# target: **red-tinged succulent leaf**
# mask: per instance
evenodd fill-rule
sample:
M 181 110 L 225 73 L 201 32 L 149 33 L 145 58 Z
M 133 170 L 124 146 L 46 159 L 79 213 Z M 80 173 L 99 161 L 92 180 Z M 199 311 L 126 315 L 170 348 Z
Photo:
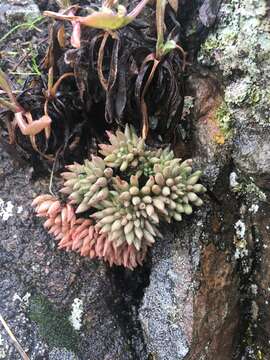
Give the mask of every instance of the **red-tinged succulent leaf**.
M 133 20 L 139 15 L 146 5 L 150 0 L 142 0 L 128 15 L 129 18 Z

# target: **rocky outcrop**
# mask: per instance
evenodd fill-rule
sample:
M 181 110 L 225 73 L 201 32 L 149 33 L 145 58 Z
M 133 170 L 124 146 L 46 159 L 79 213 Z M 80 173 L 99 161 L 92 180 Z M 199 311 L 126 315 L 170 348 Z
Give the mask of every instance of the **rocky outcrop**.
M 117 268 L 112 269 L 100 262 L 83 259 L 75 254 L 62 253 L 56 250 L 54 242 L 43 230 L 40 221 L 34 218 L 30 204 L 34 196 L 48 190 L 49 179 L 34 179 L 33 169 L 19 160 L 11 147 L 2 144 L 0 155 L 0 312 L 23 348 L 32 359 L 125 360 L 173 360 L 177 359 L 194 360 L 268 359 L 270 355 L 269 342 L 269 294 L 270 280 L 269 265 L 269 206 L 268 202 L 269 180 L 269 124 L 267 124 L 269 95 L 267 88 L 267 67 L 270 40 L 267 32 L 266 1 L 252 0 L 223 1 L 216 26 L 199 51 L 199 63 L 190 71 L 187 83 L 190 105 L 181 131 L 188 135 L 186 141 L 175 147 L 179 157 L 185 154 L 194 158 L 196 167 L 204 171 L 203 182 L 208 191 L 204 199 L 206 205 L 179 224 L 162 227 L 163 238 L 156 244 L 144 267 L 133 272 Z M 200 24 L 207 28 L 213 24 L 220 2 L 204 1 L 198 14 Z M 4 329 L 0 327 L 0 357 L 15 360 L 20 358 Z M 188 7 L 190 2 L 182 1 L 183 14 Z M 7 1 L 0 5 L 4 6 L 16 3 Z
M 140 320 L 144 331 L 145 341 L 148 351 L 158 359 L 166 360 L 177 359 L 214 359 L 218 351 L 220 360 L 232 359 L 239 336 L 240 316 L 239 306 L 240 298 L 240 292 L 239 287 L 240 277 L 237 271 L 237 263 L 233 256 L 234 220 L 238 210 L 238 205 L 229 187 L 229 166 L 232 141 L 219 141 L 223 135 L 216 114 L 217 108 L 221 101 L 221 95 L 217 80 L 211 76 L 201 75 L 193 73 L 189 80 L 191 92 L 194 98 L 193 110 L 195 135 L 193 157 L 197 166 L 204 169 L 204 182 L 208 187 L 209 191 L 205 206 L 196 213 L 191 221 L 183 221 L 172 234 L 167 228 L 164 238 L 153 250 L 152 268 L 150 278 L 150 284 L 145 293 L 140 311 Z
M 270 125 L 266 123 L 259 126 L 251 126 L 245 127 L 242 131 L 238 133 L 234 143 L 233 159 L 237 169 L 244 174 L 252 178 L 256 185 L 263 189 L 270 190 L 270 146 L 269 142 L 270 134 Z
M 140 318 L 143 328 L 148 351 L 158 359 L 215 359 L 218 348 L 220 351 L 220 359 L 232 359 L 239 326 L 239 295 L 238 284 L 239 280 L 236 270 L 235 261 L 231 262 L 227 259 L 229 251 L 220 250 L 212 243 L 200 247 L 200 240 L 211 241 L 208 227 L 212 226 L 207 222 L 205 214 L 198 214 L 193 221 L 177 231 L 170 239 L 165 238 L 166 247 L 161 242 L 154 251 L 153 258 L 153 265 L 150 278 L 150 284 L 146 291 L 140 311 Z
M 204 169 L 205 181 L 208 185 L 210 198 L 205 211 L 211 213 L 202 217 L 198 213 L 192 222 L 178 229 L 174 239 L 158 246 L 153 252 L 153 265 L 150 277 L 150 284 L 146 291 L 140 311 L 140 316 L 148 351 L 156 359 L 244 359 L 269 358 L 269 318 L 267 314 L 269 277 L 266 267 L 268 256 L 268 246 L 269 208 L 265 204 L 268 195 L 263 190 L 269 190 L 269 128 L 266 122 L 268 117 L 266 109 L 269 98 L 266 88 L 267 78 L 267 55 L 269 51 L 269 35 L 266 31 L 267 13 L 265 1 L 224 2 L 221 8 L 217 27 L 208 37 L 199 54 L 200 64 L 204 66 L 191 74 L 188 80 L 188 87 L 193 98 L 191 109 L 194 121 L 194 142 L 192 155 L 198 165 Z M 194 264 L 194 252 L 197 260 Z

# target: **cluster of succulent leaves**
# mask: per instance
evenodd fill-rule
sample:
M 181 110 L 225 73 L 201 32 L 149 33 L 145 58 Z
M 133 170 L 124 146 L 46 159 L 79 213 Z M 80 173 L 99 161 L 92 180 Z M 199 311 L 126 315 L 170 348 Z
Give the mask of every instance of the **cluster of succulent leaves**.
M 85 160 L 83 166 L 76 163 L 67 167 L 69 171 L 61 174 L 65 181 L 61 192 L 68 195 L 70 202 L 76 206 L 76 213 L 81 213 L 89 211 L 89 216 L 94 219 L 101 232 L 107 234 L 109 241 L 113 241 L 117 247 L 125 243 L 132 245 L 139 251 L 143 245 L 151 246 L 159 235 L 158 226 L 161 219 L 169 222 L 173 219 L 181 222 L 183 214 L 190 215 L 194 206 L 201 206 L 203 202 L 198 195 L 205 192 L 204 186 L 197 183 L 202 173 L 198 171 L 192 172 L 192 160 L 187 160 L 182 163 L 180 158 L 175 158 L 173 152 L 168 149 L 149 149 L 142 138 L 138 137 L 133 127 L 127 125 L 124 132 L 119 130 L 114 134 L 108 133 L 110 144 L 100 144 L 100 153 L 105 157 L 92 156 L 92 160 Z

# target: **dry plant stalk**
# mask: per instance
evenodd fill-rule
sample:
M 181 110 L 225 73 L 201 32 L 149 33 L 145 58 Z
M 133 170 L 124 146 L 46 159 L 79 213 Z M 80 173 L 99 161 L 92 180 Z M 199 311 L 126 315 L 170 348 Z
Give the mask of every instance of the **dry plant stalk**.
M 12 332 L 8 325 L 0 313 L 0 321 L 2 324 L 7 333 L 12 341 L 12 342 L 17 350 L 20 354 L 23 360 L 30 360 L 30 359 L 27 355 L 18 341 Z
M 29 136 L 32 146 L 38 153 L 39 151 L 36 145 L 35 136 L 44 130 L 46 138 L 49 139 L 51 120 L 47 112 L 41 117 L 37 120 L 33 120 L 31 113 L 25 110 L 18 102 L 12 90 L 9 79 L 4 72 L 0 68 L 0 86 L 5 92 L 9 100 L 4 99 L 0 98 L 0 106 L 4 107 L 14 113 L 14 117 L 8 129 L 9 133 L 10 143 L 15 143 L 15 128 L 18 127 L 23 135 Z

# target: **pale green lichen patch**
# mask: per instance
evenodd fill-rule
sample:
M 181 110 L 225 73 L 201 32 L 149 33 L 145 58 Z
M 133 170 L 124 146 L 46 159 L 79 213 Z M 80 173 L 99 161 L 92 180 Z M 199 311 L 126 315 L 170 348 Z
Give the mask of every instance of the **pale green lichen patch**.
M 223 70 L 224 74 L 230 75 L 234 69 L 240 69 L 247 74 L 256 75 L 260 70 L 257 65 L 258 54 L 261 58 L 269 52 L 270 42 L 270 37 L 265 26 L 267 10 L 266 2 L 261 0 L 233 0 L 222 6 L 217 30 L 209 36 L 205 43 L 202 47 L 201 52 L 199 57 L 201 61 L 210 65 L 218 65 Z
M 260 201 L 264 202 L 268 199 L 267 198 L 266 194 L 256 185 L 251 177 L 239 178 L 236 173 L 234 173 L 234 172 L 230 174 L 230 186 L 232 191 L 239 195 L 244 196 L 247 204 L 251 204 L 251 206 L 255 203 L 260 202 Z
M 228 104 L 227 106 L 226 102 L 223 102 L 219 107 L 216 112 L 216 118 L 220 127 L 220 129 L 225 139 L 227 139 L 232 133 L 231 128 L 232 130 L 232 116 L 229 109 Z
M 241 106 L 242 104 L 254 106 L 260 102 L 267 93 L 267 91 L 263 90 L 257 85 L 253 83 L 250 77 L 246 77 L 236 81 L 232 83 L 226 88 L 225 93 L 225 98 L 226 102 L 232 106 Z
M 81 299 L 77 298 L 75 298 L 72 304 L 72 309 L 71 314 L 69 318 L 69 320 L 71 324 L 75 330 L 80 330 L 82 326 L 83 305 L 83 303 Z
M 241 79 L 232 83 L 226 88 L 225 93 L 225 99 L 227 103 L 236 104 L 234 105 L 239 105 L 247 100 L 253 84 L 250 78 L 251 77 L 247 77 L 243 79 Z
M 195 101 L 194 97 L 190 96 L 186 96 L 185 98 L 183 110 L 183 118 L 187 117 L 191 112 L 191 111 L 194 107 L 194 101 Z
M 235 259 L 240 259 L 240 260 L 248 256 L 248 251 L 246 237 L 246 225 L 241 219 L 236 222 L 234 226 L 235 230 L 235 237 L 234 239 L 235 251 L 234 255 Z M 247 274 L 249 270 L 246 266 L 242 268 L 246 270 L 245 271 Z
M 220 13 L 217 27 L 204 43 L 199 54 L 199 61 L 204 65 L 211 67 L 218 68 L 222 72 L 225 84 L 225 99 L 232 117 L 240 124 L 250 122 L 264 123 L 269 121 L 269 107 L 270 97 L 268 88 L 269 80 L 270 38 L 269 25 L 267 15 L 267 4 L 265 0 L 232 0 L 222 5 Z M 239 108 L 246 106 L 247 110 L 239 112 Z
M 266 194 L 261 190 L 260 189 L 255 183 L 251 182 L 250 182 L 243 187 L 242 191 L 243 191 L 247 194 L 255 196 L 259 201 L 266 201 Z

